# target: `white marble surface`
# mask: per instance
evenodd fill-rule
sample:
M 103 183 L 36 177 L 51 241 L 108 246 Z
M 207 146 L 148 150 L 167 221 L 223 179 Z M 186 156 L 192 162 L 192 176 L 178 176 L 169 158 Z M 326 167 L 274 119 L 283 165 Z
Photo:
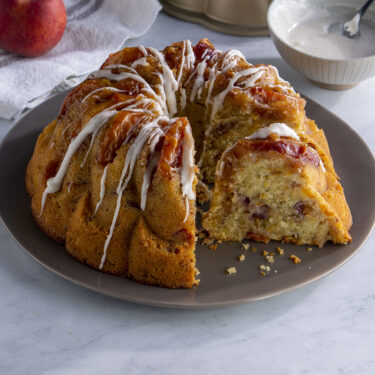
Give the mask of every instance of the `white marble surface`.
M 358 374 L 365 375 L 375 374 L 375 279 L 374 232 L 355 257 L 331 275 L 310 285 L 277 297 L 246 305 L 228 308 L 199 311 L 172 310 L 135 305 L 103 296 L 74 285 L 45 269 L 23 253 L 0 225 L 0 249 L 1 253 L 0 272 L 0 374 L 50 374 L 54 375 L 97 374 L 267 374 L 283 375 L 306 374 Z M 239 48 L 250 61 L 272 63 L 278 67 L 283 77 L 291 82 L 296 89 L 313 98 L 349 123 L 366 141 L 375 152 L 375 79 L 371 79 L 348 91 L 334 92 L 317 88 L 284 63 L 268 38 L 241 38 L 219 34 L 196 25 L 175 20 L 162 13 L 147 35 L 129 43 L 162 47 L 171 42 L 188 38 L 195 42 L 205 35 L 220 49 Z M 0 120 L 0 139 L 11 128 L 11 123 Z

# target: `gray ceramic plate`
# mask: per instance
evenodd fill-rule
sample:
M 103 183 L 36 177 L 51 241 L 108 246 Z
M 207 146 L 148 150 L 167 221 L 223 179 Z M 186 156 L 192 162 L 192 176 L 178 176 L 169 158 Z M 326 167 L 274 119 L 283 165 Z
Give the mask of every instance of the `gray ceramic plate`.
M 12 129 L 5 138 L 0 148 L 0 214 L 4 224 L 13 238 L 24 251 L 50 270 L 75 283 L 101 293 L 129 301 L 166 307 L 199 308 L 239 304 L 273 296 L 307 284 L 333 271 L 353 256 L 367 238 L 373 226 L 375 215 L 375 163 L 373 155 L 362 139 L 347 124 L 309 98 L 307 112 L 324 130 L 329 142 L 336 169 L 341 178 L 354 219 L 352 231 L 353 243 L 343 247 L 329 244 L 320 249 L 307 252 L 305 247 L 290 245 L 281 245 L 285 250 L 285 256 L 277 255 L 270 274 L 264 277 L 259 275 L 259 266 L 265 263 L 260 251 L 265 249 L 273 251 L 278 244 L 273 242 L 269 244 L 250 243 L 258 249 L 255 253 L 242 250 L 240 243 L 229 243 L 220 245 L 216 251 L 209 250 L 206 246 L 198 245 L 196 250 L 198 267 L 201 273 L 201 285 L 193 290 L 171 290 L 139 284 L 130 280 L 104 274 L 77 262 L 66 253 L 63 246 L 59 245 L 47 237 L 33 221 L 29 208 L 30 202 L 25 190 L 24 181 L 25 168 L 32 154 L 37 137 L 45 125 L 55 117 L 66 94 L 62 93 L 45 102 L 22 118 Z M 303 261 L 295 266 L 288 258 L 291 253 L 298 255 Z M 236 275 L 227 275 L 225 271 L 229 266 L 234 266 L 238 269 Z M 243 253 L 247 256 L 244 262 L 239 262 L 236 257 Z

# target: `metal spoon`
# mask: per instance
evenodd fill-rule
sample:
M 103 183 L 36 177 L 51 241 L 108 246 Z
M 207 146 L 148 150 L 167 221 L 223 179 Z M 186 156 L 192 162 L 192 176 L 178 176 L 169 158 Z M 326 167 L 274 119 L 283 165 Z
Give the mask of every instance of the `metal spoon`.
M 355 15 L 351 20 L 344 23 L 343 30 L 343 35 L 344 35 L 350 38 L 354 38 L 359 36 L 360 34 L 359 29 L 359 25 L 364 14 L 367 9 L 371 4 L 374 0 L 367 0 L 366 2 Z

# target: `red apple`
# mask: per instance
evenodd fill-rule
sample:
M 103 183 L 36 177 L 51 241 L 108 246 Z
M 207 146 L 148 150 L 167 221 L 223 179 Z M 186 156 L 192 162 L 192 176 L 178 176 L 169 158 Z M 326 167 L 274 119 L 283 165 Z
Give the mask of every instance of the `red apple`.
M 60 40 L 64 32 L 66 24 L 66 12 L 64 4 L 62 0 L 0 0 L 0 47 L 6 50 L 28 57 L 36 57 L 44 54 L 54 47 Z

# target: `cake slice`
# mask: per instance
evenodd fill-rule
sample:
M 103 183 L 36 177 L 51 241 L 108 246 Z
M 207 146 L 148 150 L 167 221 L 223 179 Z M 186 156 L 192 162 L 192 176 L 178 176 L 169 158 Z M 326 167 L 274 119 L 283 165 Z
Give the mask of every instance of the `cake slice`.
M 333 203 L 335 199 L 328 200 L 324 197 L 340 194 L 325 168 L 317 152 L 299 139 L 296 133 L 284 124 L 273 124 L 269 127 L 261 129 L 250 137 L 240 140 L 223 154 L 218 164 L 212 202 L 209 211 L 204 214 L 202 224 L 212 238 L 228 241 L 240 241 L 245 238 L 266 242 L 273 240 L 303 244 L 322 246 L 328 240 L 342 245 L 352 241 L 348 231 L 351 221 L 340 217 Z M 340 199 L 345 199 L 342 192 Z

